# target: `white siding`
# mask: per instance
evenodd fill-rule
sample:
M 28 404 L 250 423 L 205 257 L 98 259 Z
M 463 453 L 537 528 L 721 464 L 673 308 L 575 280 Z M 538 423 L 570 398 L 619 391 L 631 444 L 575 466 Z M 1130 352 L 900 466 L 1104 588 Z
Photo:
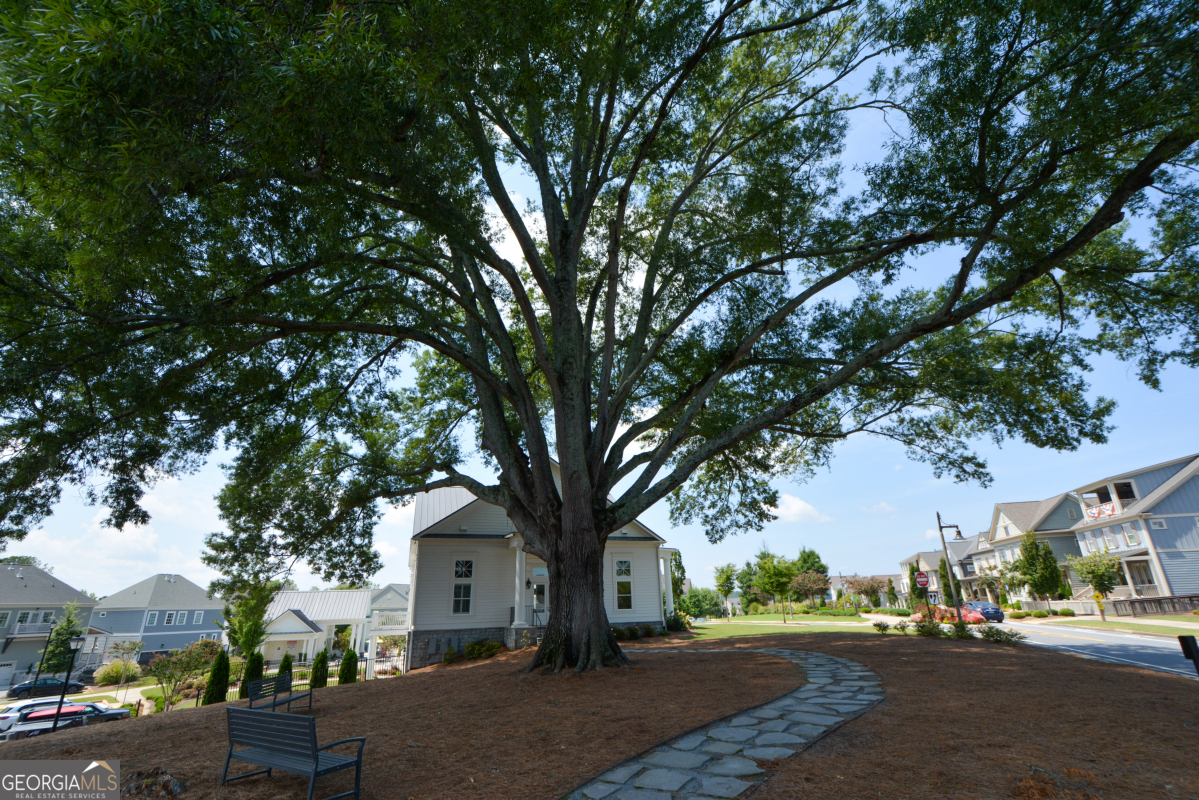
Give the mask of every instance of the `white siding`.
M 656 556 L 657 542 L 620 542 L 610 538 L 604 559 L 604 584 L 605 608 L 611 623 L 661 621 L 662 611 L 662 591 L 659 587 L 659 573 Z M 633 610 L 617 610 L 615 594 L 615 559 L 632 559 Z
M 515 530 L 502 507 L 482 502 L 474 502 L 429 527 L 424 534 L 447 533 L 457 536 L 465 534 L 472 535 L 476 534 L 505 535 Z M 466 527 L 467 531 L 461 531 L 461 527 Z

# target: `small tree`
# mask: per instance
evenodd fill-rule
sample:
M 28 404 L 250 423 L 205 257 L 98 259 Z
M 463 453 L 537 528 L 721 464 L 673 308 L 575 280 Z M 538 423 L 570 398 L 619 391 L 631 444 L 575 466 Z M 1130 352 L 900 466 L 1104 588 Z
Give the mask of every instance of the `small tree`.
M 942 605 L 955 605 L 956 601 L 956 596 L 953 576 L 946 559 L 943 556 L 940 560 L 938 568 L 938 575 L 942 592 Z
M 1061 573 L 1056 554 L 1048 543 L 1037 538 L 1034 531 L 1030 530 L 1023 536 L 1021 544 L 1021 556 L 1015 565 L 1021 576 L 1034 596 L 1042 596 L 1047 602 L 1051 595 L 1059 592 L 1062 586 Z
M 980 572 L 977 582 L 977 585 L 988 592 L 988 596 L 993 596 L 996 602 L 1000 601 L 1003 588 L 1003 580 L 992 568 L 986 568 Z
M 818 572 L 802 572 L 793 578 L 791 584 L 791 591 L 796 595 L 808 598 L 810 600 L 818 595 L 823 595 L 829 587 L 829 581 L 828 576 Z
M 353 650 L 349 650 L 344 654 L 338 675 L 340 685 L 350 684 L 356 682 L 358 677 L 358 660 L 357 655 Z
M 711 589 L 699 587 L 692 587 L 688 593 L 679 599 L 679 609 L 693 618 L 703 617 L 708 618 L 718 615 L 722 607 L 719 595 Z
M 267 609 L 280 584 L 276 582 L 263 581 L 247 584 L 231 603 L 227 602 L 224 607 L 224 619 L 216 623 L 225 633 L 231 646 L 246 656 L 258 649 L 266 637 L 266 627 L 269 621 L 265 619 Z
M 70 639 L 83 633 L 83 621 L 76 603 L 66 603 L 63 614 L 51 632 L 44 650 L 43 672 L 53 674 L 65 672 L 71 668 L 72 654 L 70 647 Z
M 791 598 L 790 589 L 791 583 L 797 573 L 796 562 L 763 550 L 759 555 L 759 569 L 758 584 L 762 589 L 775 597 L 777 603 L 779 596 L 787 599 L 789 611 Z
M 1106 598 L 1119 582 L 1120 561 L 1119 556 L 1109 553 L 1106 547 L 1103 552 L 1097 552 L 1081 557 L 1067 556 L 1068 564 L 1080 578 L 1091 586 L 1094 591 Z M 1105 611 L 1102 603 L 1098 603 L 1102 620 L 1106 621 Z
M 892 577 L 887 579 L 886 593 L 888 605 L 889 607 L 893 608 L 898 605 L 898 595 L 893 583 Z
M 686 577 L 685 569 L 679 552 L 672 553 L 670 564 L 673 597 L 677 599 L 683 595 L 683 583 Z
M 867 604 L 873 605 L 868 599 L 873 597 L 877 603 L 877 598 L 884 587 L 883 581 L 878 578 L 867 576 L 861 576 L 854 574 L 844 579 L 844 584 L 851 594 L 862 597 Z
M 805 547 L 802 548 L 796 561 L 797 573 L 813 572 L 822 574 L 827 577 L 828 573 L 828 567 L 821 559 L 818 553 L 814 550 Z
M 927 588 L 921 587 L 917 584 L 917 573 L 919 572 L 917 564 L 914 562 L 909 564 L 909 607 L 914 609 L 917 604 L 926 601 L 928 594 Z
M 227 701 L 230 673 L 230 663 L 227 652 L 222 649 L 218 653 L 213 661 L 202 702 L 203 706 Z
M 247 698 L 249 695 L 249 684 L 253 681 L 261 680 L 263 676 L 263 655 L 259 652 L 252 652 L 246 656 L 246 660 L 239 688 L 239 698 Z
M 722 609 L 727 609 L 728 605 L 728 599 L 736 587 L 736 576 L 737 570 L 734 564 L 730 563 L 725 565 L 717 567 L 715 571 L 715 583 L 717 592 L 722 596 Z
M 169 711 L 182 699 L 179 693 L 181 685 L 198 676 L 213 661 L 210 649 L 200 646 L 203 642 L 195 642 L 182 649 L 156 656 L 149 664 L 149 671 L 160 687 L 164 701 L 164 710 Z
M 277 671 L 277 675 L 289 674 L 292 673 L 292 659 L 290 653 L 285 653 L 281 660 Z
M 109 645 L 109 652 L 122 662 L 122 669 L 118 685 L 118 694 L 124 685 L 126 678 L 132 673 L 128 668 L 130 662 L 136 663 L 135 659 L 144 647 L 144 642 L 129 640 Z
M 312 667 L 311 688 L 322 688 L 328 685 L 328 650 L 323 650 L 318 653 L 314 659 Z

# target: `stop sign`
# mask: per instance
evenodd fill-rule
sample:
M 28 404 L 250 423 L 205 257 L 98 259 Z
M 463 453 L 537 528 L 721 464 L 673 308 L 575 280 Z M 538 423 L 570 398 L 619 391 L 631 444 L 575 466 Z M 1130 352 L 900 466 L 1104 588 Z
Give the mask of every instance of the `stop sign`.
M 923 572 L 916 572 L 916 583 L 918 587 L 922 588 L 926 588 L 929 584 L 929 579 L 927 573 Z

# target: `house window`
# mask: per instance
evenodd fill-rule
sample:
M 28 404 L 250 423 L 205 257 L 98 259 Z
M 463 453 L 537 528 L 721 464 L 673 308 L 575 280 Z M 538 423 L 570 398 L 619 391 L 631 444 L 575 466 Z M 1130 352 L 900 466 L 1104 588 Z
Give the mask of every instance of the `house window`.
M 18 613 L 17 624 L 26 624 L 29 618 L 30 612 L 26 611 L 23 611 Z
M 203 620 L 203 611 L 195 611 L 193 619 L 193 624 L 201 624 Z
M 1139 535 L 1132 523 L 1123 523 L 1122 528 L 1126 541 L 1129 546 L 1136 546 L 1140 544 Z
M 1079 532 L 1080 533 L 1076 534 L 1079 544 L 1080 550 L 1083 554 L 1087 554 L 1090 552 L 1090 548 L 1083 533 Z
M 147 622 L 147 626 L 153 626 L 157 624 L 157 620 L 158 612 L 154 611 L 148 613 Z
M 178 614 L 176 624 L 178 625 L 182 625 L 186 624 L 187 616 L 188 616 L 186 611 L 180 611 Z
M 1102 530 L 1104 538 L 1109 549 L 1117 549 L 1119 546 L 1118 541 L 1111 527 L 1104 527 Z
M 473 589 L 473 559 L 456 559 L 454 567 L 454 578 L 452 600 L 452 613 L 459 615 L 470 614 Z
M 616 609 L 621 610 L 629 610 L 633 609 L 632 584 L 632 574 L 631 559 L 616 559 L 615 563 L 616 583 Z
M 102 611 L 97 615 L 101 618 L 107 617 L 106 616 L 106 611 Z
M 1067 514 L 1069 519 L 1073 520 L 1077 519 L 1077 511 L 1073 508 L 1067 508 Z
M 43 612 L 41 622 L 44 624 L 52 622 L 54 618 L 54 613 L 51 611 Z
M 0 628 L 7 627 L 10 616 L 10 612 L 5 611 L 0 613 Z
M 1167 523 L 1165 519 L 1150 519 L 1150 529 L 1167 529 Z
M 1093 531 L 1085 531 L 1084 533 L 1090 552 L 1097 552 L 1099 548 L 1096 542 L 1096 538 Z
M 164 621 L 164 625 L 169 626 L 174 624 L 175 612 L 166 612 Z
M 1117 498 L 1122 501 L 1135 501 L 1137 498 L 1133 485 L 1129 482 L 1122 482 L 1114 484 Z

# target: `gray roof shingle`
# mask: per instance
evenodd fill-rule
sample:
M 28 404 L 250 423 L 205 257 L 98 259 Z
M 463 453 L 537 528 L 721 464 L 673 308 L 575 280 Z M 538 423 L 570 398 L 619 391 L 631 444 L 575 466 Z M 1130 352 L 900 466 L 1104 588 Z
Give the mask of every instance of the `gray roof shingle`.
M 158 574 L 103 599 L 96 607 L 101 610 L 120 609 L 218 609 L 223 608 L 223 602 L 217 598 L 208 598 L 206 590 L 180 575 Z
M 57 577 L 38 568 L 29 565 L 0 563 L 0 605 L 28 605 L 37 607 L 62 605 L 72 602 L 89 609 L 98 604 L 92 598 L 70 586 Z

